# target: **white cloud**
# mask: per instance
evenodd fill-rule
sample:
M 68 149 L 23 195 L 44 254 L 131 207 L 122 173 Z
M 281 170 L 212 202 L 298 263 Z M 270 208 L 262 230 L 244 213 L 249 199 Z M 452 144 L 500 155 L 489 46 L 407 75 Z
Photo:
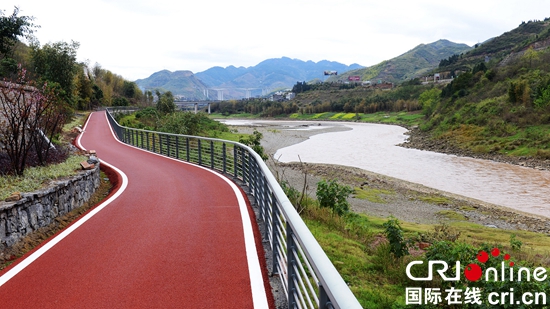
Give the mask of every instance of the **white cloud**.
M 357 63 L 368 66 L 399 55 L 422 43 L 430 43 L 442 38 L 471 45 L 511 30 L 524 21 L 549 17 L 550 2 L 541 0 L 508 1 L 484 0 L 443 1 L 437 0 L 400 1 L 332 0 L 281 0 L 277 1 L 235 0 L 231 1 L 211 0 L 192 1 L 144 0 L 131 1 L 117 0 L 98 0 L 83 2 L 64 0 L 18 0 L 12 5 L 4 4 L 2 8 L 9 14 L 15 5 L 19 6 L 22 14 L 36 17 L 35 23 L 42 27 L 35 33 L 42 43 L 74 40 L 82 43 L 78 53 L 81 61 L 87 59 L 131 80 L 142 78 L 162 69 L 199 72 L 214 66 L 252 66 L 265 59 L 285 56 L 305 60 L 319 61 L 324 59 L 348 64 Z

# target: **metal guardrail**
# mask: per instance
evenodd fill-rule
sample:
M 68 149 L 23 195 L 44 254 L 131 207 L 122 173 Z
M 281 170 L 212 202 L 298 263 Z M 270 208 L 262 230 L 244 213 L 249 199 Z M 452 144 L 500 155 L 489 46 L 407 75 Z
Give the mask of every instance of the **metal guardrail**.
M 288 300 L 288 308 L 351 309 L 362 307 L 303 221 L 271 172 L 260 156 L 249 147 L 240 143 L 218 139 L 172 134 L 136 129 L 120 126 L 111 113 L 125 110 L 113 108 L 107 108 L 108 120 L 120 141 L 159 154 L 197 164 L 237 178 L 247 186 L 259 206 L 261 219 L 265 225 L 265 238 L 269 240 L 273 256 L 272 274 L 277 274 L 280 278 Z

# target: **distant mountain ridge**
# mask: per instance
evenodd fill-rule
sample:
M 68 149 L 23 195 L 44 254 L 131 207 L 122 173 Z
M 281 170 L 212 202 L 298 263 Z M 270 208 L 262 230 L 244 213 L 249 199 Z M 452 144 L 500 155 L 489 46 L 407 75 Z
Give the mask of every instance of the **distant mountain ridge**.
M 170 91 L 175 95 L 182 96 L 190 100 L 204 100 L 204 89 L 209 87 L 200 80 L 190 71 L 178 71 L 172 72 L 167 70 L 163 70 L 152 74 L 149 78 L 141 79 L 135 81 L 138 86 L 143 90 L 158 90 L 162 92 Z
M 445 40 L 439 40 L 429 44 L 421 44 L 409 51 L 397 57 L 366 68 L 358 64 L 346 65 L 338 62 L 324 60 L 317 62 L 292 59 L 287 57 L 268 59 L 248 68 L 231 66 L 224 68 L 217 66 L 195 74 L 190 71 L 180 71 L 172 72 L 165 70 L 153 74 L 148 78 L 137 80 L 137 84 L 141 89 L 148 90 L 159 89 L 163 91 L 169 91 L 188 100 L 223 99 L 237 99 L 265 95 L 275 90 L 292 88 L 299 81 L 325 80 L 330 81 L 347 80 L 349 76 L 360 76 L 362 80 L 376 81 L 381 80 L 397 83 L 426 74 L 436 68 L 442 59 L 471 50 L 470 46 Z M 338 75 L 326 79 L 323 71 L 337 71 Z
M 348 76 L 361 76 L 361 80 L 366 80 L 375 81 L 379 80 L 397 83 L 421 76 L 438 67 L 440 60 L 445 59 L 456 54 L 465 53 L 473 48 L 465 44 L 456 43 L 442 39 L 429 44 L 421 44 L 409 51 L 399 56 L 372 66 L 355 70 L 349 71 L 338 77 L 332 77 L 328 80 L 347 79 Z
M 327 70 L 341 72 L 362 68 L 359 64 L 346 65 L 337 62 L 324 60 L 317 62 L 282 57 L 282 58 L 267 59 L 254 66 L 248 68 L 231 66 L 225 68 L 219 67 L 213 67 L 205 71 L 194 74 L 189 71 L 180 71 L 172 72 L 165 70 L 153 74 L 148 78 L 136 80 L 136 84 L 143 90 L 161 89 L 191 100 L 199 100 L 210 99 L 217 99 L 222 97 L 218 94 L 223 91 L 223 99 L 232 99 L 265 94 L 278 89 L 290 88 L 299 81 L 307 81 L 324 78 L 323 72 Z

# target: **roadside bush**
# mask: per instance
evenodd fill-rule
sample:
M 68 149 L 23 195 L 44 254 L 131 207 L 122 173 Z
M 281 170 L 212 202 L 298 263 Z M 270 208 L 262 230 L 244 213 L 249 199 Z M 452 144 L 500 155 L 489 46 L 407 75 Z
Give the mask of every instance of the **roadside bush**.
M 353 190 L 350 186 L 342 185 L 338 184 L 336 180 L 331 180 L 327 182 L 325 179 L 317 183 L 317 189 L 316 194 L 320 207 L 326 208 L 330 208 L 333 212 L 341 216 L 349 212 L 349 203 L 347 199 L 352 192 L 353 194 Z
M 403 231 L 397 218 L 390 216 L 389 220 L 382 225 L 385 229 L 385 234 L 389 242 L 390 247 L 390 251 L 396 258 L 400 258 L 404 256 L 409 254 L 408 249 L 408 244 L 404 237 Z
M 240 137 L 239 142 L 248 146 L 249 146 L 265 161 L 269 158 L 267 154 L 266 154 L 262 145 L 261 144 L 261 140 L 263 137 L 262 133 L 256 130 L 254 130 L 252 134 L 245 138 L 246 137 Z

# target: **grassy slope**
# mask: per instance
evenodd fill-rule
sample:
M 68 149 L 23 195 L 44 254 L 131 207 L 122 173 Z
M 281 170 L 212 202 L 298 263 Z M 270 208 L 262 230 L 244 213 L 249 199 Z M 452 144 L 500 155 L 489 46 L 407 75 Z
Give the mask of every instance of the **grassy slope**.
M 84 156 L 70 156 L 66 161 L 62 163 L 44 167 L 34 167 L 25 169 L 24 176 L 20 177 L 11 175 L 4 175 L 0 177 L 0 200 L 3 200 L 15 192 L 30 192 L 38 190 L 47 182 L 59 178 L 74 175 L 80 170 L 80 162 L 88 158 Z M 70 143 L 72 139 L 68 136 L 71 129 L 79 125 L 82 126 L 87 118 L 87 114 L 77 114 L 71 122 L 66 124 L 63 129 L 64 134 L 61 135 L 60 140 L 61 143 Z
M 411 255 L 396 260 L 389 252 L 387 245 L 383 240 L 385 218 L 361 215 L 359 224 L 363 227 L 364 233 L 355 234 L 351 232 L 349 225 L 344 219 L 334 216 L 323 210 L 311 208 L 304 213 L 305 221 L 310 229 L 353 292 L 365 308 L 390 308 L 396 303 L 404 304 L 405 288 L 413 283 L 406 278 L 405 267 L 410 261 L 422 259 L 423 251 L 412 248 Z M 524 231 L 498 230 L 462 221 L 450 221 L 449 226 L 461 234 L 458 241 L 474 245 L 489 244 L 513 255 L 519 265 L 539 265 L 550 266 L 550 260 L 542 258 L 550 254 L 550 245 L 546 235 Z M 425 225 L 401 222 L 406 238 L 413 239 L 419 235 L 434 230 L 435 225 Z M 510 239 L 513 234 L 523 243 L 521 251 L 513 251 L 510 244 Z

